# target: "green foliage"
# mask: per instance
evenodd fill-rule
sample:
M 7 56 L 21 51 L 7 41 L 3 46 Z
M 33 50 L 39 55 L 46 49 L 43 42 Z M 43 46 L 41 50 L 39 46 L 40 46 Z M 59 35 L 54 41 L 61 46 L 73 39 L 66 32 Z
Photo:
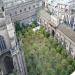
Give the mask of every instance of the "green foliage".
M 44 27 L 41 27 L 39 31 L 40 32 L 45 36 L 43 37 L 47 37 L 47 38 L 51 35 L 47 32 L 46 32 Z
M 17 75 L 17 73 L 15 72 L 12 73 L 8 75 Z
M 49 38 L 49 35 L 42 26 L 41 29 L 37 32 L 33 32 L 32 29 L 35 25 L 36 26 L 33 22 L 31 25 L 32 26 L 30 26 L 23 28 L 21 32 L 17 33 L 19 35 L 17 35 L 21 41 L 21 46 L 23 47 L 25 55 L 27 65 L 28 75 L 70 75 L 75 69 L 75 59 L 74 61 L 70 55 L 68 55 L 68 54 L 65 49 L 64 49 L 62 45 L 61 45 L 52 37 L 50 36 Z
M 15 21 L 15 26 L 16 32 L 23 30 L 22 29 L 20 25 L 20 22 L 18 20 L 16 23 Z

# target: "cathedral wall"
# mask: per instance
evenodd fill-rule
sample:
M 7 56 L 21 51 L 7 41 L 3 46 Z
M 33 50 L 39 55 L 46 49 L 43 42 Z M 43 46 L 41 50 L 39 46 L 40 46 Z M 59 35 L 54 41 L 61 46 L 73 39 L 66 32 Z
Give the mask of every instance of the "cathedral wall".
M 16 38 L 14 25 L 11 23 L 9 24 L 7 24 L 7 30 L 10 41 L 11 44 L 11 48 L 14 48 L 16 45 Z
M 7 29 L 3 29 L 5 30 L 0 30 L 0 34 L 3 38 L 4 36 L 4 40 L 8 50 L 9 49 L 10 49 L 11 46 L 10 41 L 8 34 Z
M 27 75 L 27 70 L 26 65 L 24 60 L 26 60 L 22 58 L 24 58 L 22 51 L 18 50 L 16 50 L 14 55 L 13 56 L 13 61 L 15 72 L 16 70 L 17 75 Z

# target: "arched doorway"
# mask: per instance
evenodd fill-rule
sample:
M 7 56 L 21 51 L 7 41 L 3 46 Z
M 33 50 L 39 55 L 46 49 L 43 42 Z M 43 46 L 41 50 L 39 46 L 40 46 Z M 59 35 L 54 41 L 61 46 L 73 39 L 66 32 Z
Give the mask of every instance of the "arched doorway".
M 6 56 L 4 59 L 4 64 L 7 74 L 7 75 L 11 73 L 12 73 L 13 69 L 14 69 L 13 62 L 12 58 L 10 56 Z
M 54 38 L 55 34 L 55 31 L 53 29 L 52 31 L 52 35 Z

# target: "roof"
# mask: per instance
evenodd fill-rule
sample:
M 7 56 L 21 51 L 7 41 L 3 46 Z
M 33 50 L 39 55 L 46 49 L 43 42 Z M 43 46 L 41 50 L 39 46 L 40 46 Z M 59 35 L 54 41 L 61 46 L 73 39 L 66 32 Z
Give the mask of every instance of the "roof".
M 62 24 L 58 26 L 58 30 L 59 30 L 63 33 L 74 42 L 75 42 L 75 31 L 74 31 L 69 27 L 63 24 Z
M 49 12 L 48 14 L 46 10 L 45 12 L 44 8 L 42 11 L 41 9 L 38 13 L 38 15 L 42 17 L 47 19 L 49 21 L 51 16 L 50 16 Z
M 6 8 L 16 5 L 26 2 L 31 1 L 29 0 L 2 0 L 5 7 Z
M 57 16 L 53 15 L 50 15 L 50 13 L 44 9 L 42 11 L 41 9 L 38 13 L 38 17 L 39 16 L 43 18 L 54 27 L 57 27 L 58 24 L 54 22 L 54 24 L 51 19 L 53 17 L 51 16 L 55 17 L 58 21 L 59 20 Z

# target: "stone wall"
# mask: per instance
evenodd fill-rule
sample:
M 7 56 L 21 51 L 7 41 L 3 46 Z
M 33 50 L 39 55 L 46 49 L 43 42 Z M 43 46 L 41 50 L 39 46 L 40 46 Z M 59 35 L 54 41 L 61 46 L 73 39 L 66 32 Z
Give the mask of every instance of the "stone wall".
M 26 24 L 30 23 L 35 20 L 36 20 L 36 14 L 40 7 L 41 9 L 42 5 L 42 0 L 38 1 L 40 0 L 32 0 L 24 3 L 20 3 L 22 4 L 16 5 L 14 6 L 9 8 L 5 8 L 6 15 L 10 15 L 13 22 L 18 21 L 20 21 L 22 23 L 26 23 Z

